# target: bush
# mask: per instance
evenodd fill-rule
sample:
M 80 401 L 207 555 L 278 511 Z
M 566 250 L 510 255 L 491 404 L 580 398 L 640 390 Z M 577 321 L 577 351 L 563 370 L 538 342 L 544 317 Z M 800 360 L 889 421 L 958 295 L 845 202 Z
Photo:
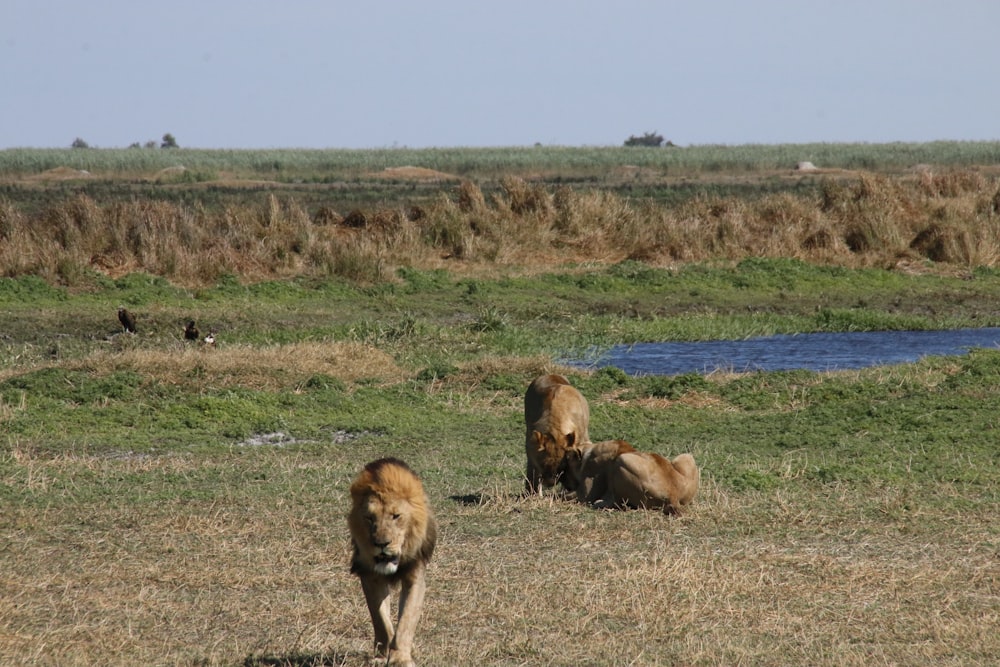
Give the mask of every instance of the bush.
M 646 132 L 640 138 L 632 135 L 624 142 L 624 146 L 642 146 L 659 147 L 663 145 L 665 140 L 663 136 L 653 132 Z

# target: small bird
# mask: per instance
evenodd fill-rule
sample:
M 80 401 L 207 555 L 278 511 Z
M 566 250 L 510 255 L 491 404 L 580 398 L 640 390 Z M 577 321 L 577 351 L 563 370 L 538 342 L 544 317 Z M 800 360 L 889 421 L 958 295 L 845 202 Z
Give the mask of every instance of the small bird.
M 196 325 L 194 320 L 190 320 L 184 330 L 184 336 L 185 340 L 192 341 L 196 341 L 200 338 L 200 333 Z
M 118 319 L 126 332 L 136 334 L 136 321 L 134 315 L 127 310 L 124 306 L 119 306 L 118 311 Z
M 215 346 L 216 340 L 214 332 L 210 332 L 203 340 L 203 343 L 208 346 Z

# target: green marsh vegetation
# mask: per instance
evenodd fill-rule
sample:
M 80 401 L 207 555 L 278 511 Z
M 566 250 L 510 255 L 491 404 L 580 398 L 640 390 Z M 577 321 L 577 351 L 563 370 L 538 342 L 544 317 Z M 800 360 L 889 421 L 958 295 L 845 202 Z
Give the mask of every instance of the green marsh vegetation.
M 212 199 L 209 181 L 158 184 L 177 196 L 105 197 L 85 183 L 124 188 L 142 169 L 109 176 L 59 155 L 54 165 L 97 172 L 75 191 L 64 181 L 12 179 L 0 200 L 0 304 L 5 322 L 0 343 L 0 662 L 39 664 L 367 665 L 371 629 L 357 583 L 347 573 L 346 488 L 361 464 L 381 455 L 399 455 L 422 474 L 443 529 L 416 643 L 419 664 L 991 664 L 1000 652 L 1000 445 L 1000 352 L 987 350 L 900 366 L 839 373 L 796 372 L 629 377 L 613 368 L 587 372 L 558 365 L 620 342 L 733 338 L 783 332 L 1000 326 L 996 176 L 987 167 L 919 157 L 934 168 L 914 173 L 871 150 L 863 173 L 775 174 L 773 164 L 702 171 L 703 182 L 778 183 L 772 191 L 673 198 L 646 194 L 674 187 L 673 176 L 652 176 L 638 195 L 614 179 L 558 183 L 558 164 L 540 179 L 522 165 L 457 169 L 416 150 L 402 162 L 460 174 L 459 179 L 420 183 L 409 200 L 405 178 L 351 218 L 365 179 L 315 200 L 299 199 L 297 184 L 228 184 L 239 197 Z M 618 438 L 665 455 L 691 451 L 703 469 L 703 487 L 689 514 L 675 520 L 650 512 L 597 512 L 555 497 L 523 498 L 522 391 L 537 373 L 563 371 L 591 402 L 593 438 Z M 189 318 L 219 338 L 214 348 L 185 342 L 180 333 Z M 138 334 L 120 334 L 114 311 L 122 303 L 138 315 Z M 233 161 L 190 169 L 261 177 Z
M 496 178 L 512 174 L 544 173 L 557 177 L 603 177 L 611 169 L 622 166 L 654 167 L 689 174 L 747 172 L 791 169 L 800 161 L 811 161 L 818 167 L 848 169 L 907 169 L 922 163 L 946 168 L 994 165 L 1000 160 L 1000 142 L 939 142 L 923 143 L 858 144 L 714 145 L 662 148 L 537 146 L 525 147 L 465 148 L 299 149 L 170 149 L 114 148 L 52 149 L 13 148 L 0 151 L 0 176 L 31 176 L 53 169 L 68 168 L 119 177 L 143 177 L 153 172 L 181 165 L 193 171 L 236 174 L 257 179 L 270 174 L 289 179 L 325 180 L 333 177 L 345 179 L 390 168 L 416 166 L 472 178 Z

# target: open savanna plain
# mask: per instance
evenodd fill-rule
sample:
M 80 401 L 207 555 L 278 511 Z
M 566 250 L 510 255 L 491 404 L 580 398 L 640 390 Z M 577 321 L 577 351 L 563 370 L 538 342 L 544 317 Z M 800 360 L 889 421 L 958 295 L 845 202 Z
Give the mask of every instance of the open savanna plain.
M 358 581 L 349 574 L 348 485 L 366 461 L 391 454 L 419 472 L 441 525 L 414 649 L 420 665 L 992 665 L 1000 654 L 1000 350 L 845 372 L 767 372 L 635 377 L 587 364 L 610 345 L 642 341 L 734 339 L 776 333 L 1000 326 L 1000 150 L 996 144 L 932 145 L 256 152 L 165 150 L 0 151 L 0 665 L 371 665 L 372 630 Z M 691 451 L 703 470 L 701 492 L 684 515 L 595 510 L 554 494 L 524 497 L 523 391 L 536 374 L 563 372 L 590 402 L 592 439 L 619 438 L 669 456 Z M 137 315 L 137 334 L 123 334 L 115 316 L 120 304 Z M 181 333 L 190 319 L 216 344 L 185 341 Z M 820 169 L 793 170 L 804 159 Z

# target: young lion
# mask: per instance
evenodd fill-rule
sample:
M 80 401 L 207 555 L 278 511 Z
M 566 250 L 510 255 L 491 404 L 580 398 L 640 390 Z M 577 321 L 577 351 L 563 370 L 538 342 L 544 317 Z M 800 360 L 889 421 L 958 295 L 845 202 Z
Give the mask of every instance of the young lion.
M 700 481 L 700 473 L 691 454 L 681 454 L 671 461 L 659 454 L 637 451 L 627 442 L 620 439 L 595 443 L 589 443 L 569 448 L 567 455 L 567 466 L 579 480 L 577 491 L 578 500 L 596 507 L 643 508 L 661 509 L 668 514 L 678 514 L 696 495 Z
M 352 505 L 348 520 L 353 549 L 351 572 L 359 577 L 374 627 L 374 644 L 376 656 L 389 658 L 390 665 L 414 666 L 411 654 L 416 627 L 422 610 L 426 586 L 425 571 L 436 544 L 437 524 L 420 480 L 404 462 L 394 458 L 383 458 L 367 464 L 350 486 Z M 394 635 L 391 613 L 390 589 L 401 585 L 397 630 Z
M 561 479 L 563 486 L 571 491 L 575 488 L 575 479 L 563 473 L 566 448 L 581 443 L 589 443 L 589 407 L 585 398 L 561 375 L 550 374 L 537 377 L 529 386 L 524 397 L 524 414 L 526 429 L 525 447 L 527 460 L 525 484 L 527 493 L 541 493 L 542 487 L 552 487 Z

